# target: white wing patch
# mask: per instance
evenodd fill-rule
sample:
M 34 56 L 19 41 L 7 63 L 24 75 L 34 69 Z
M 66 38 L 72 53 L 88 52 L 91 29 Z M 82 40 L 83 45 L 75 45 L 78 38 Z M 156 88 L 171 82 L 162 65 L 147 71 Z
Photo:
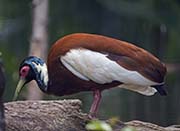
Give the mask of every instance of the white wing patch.
M 154 95 L 157 91 L 155 88 L 148 86 L 132 85 L 126 84 L 122 84 L 118 86 L 118 87 L 130 90 L 136 92 L 137 92 L 144 95 L 149 96 Z
M 61 61 L 66 68 L 68 69 L 74 74 L 80 78 L 84 80 L 89 81 L 89 79 L 85 76 L 80 73 L 76 70 L 67 62 L 63 59 L 61 59 Z
M 47 67 L 45 63 L 43 65 L 37 64 L 34 62 L 32 62 L 36 68 L 37 70 L 40 74 L 41 80 L 43 80 L 44 83 L 47 87 L 48 82 L 49 78 L 48 80 L 48 74 Z
M 75 75 L 81 79 L 86 80 L 91 80 L 97 83 L 101 84 L 110 83 L 113 81 L 118 81 L 122 82 L 126 84 L 133 85 L 147 86 L 159 84 L 150 80 L 149 80 L 143 76 L 139 73 L 135 71 L 130 71 L 124 68 L 118 64 L 114 61 L 111 60 L 106 57 L 107 55 L 97 52 L 85 49 L 79 48 L 81 49 L 72 49 L 63 56 L 60 59 L 64 66 L 68 69 Z

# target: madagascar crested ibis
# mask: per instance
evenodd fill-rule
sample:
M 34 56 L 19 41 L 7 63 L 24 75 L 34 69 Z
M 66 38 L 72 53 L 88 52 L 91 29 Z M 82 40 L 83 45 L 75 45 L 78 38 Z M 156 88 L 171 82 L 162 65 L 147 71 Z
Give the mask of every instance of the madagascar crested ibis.
M 101 99 L 101 92 L 106 89 L 117 87 L 123 88 L 137 92 L 144 95 L 150 96 L 154 94 L 158 91 L 162 96 L 167 94 L 163 87 L 164 83 L 164 79 L 166 72 L 166 68 L 164 64 L 154 56 L 143 49 L 124 41 L 119 40 L 100 35 L 81 33 L 74 34 L 68 35 L 58 40 L 52 47 L 49 53 L 47 63 L 47 67 L 43 60 L 34 56 L 30 56 L 23 60 L 20 66 L 19 70 L 20 80 L 17 86 L 15 94 L 19 94 L 20 90 L 24 85 L 32 80 L 36 80 L 39 87 L 42 91 L 49 94 L 53 94 L 59 96 L 68 95 L 76 93 L 83 91 L 93 91 L 94 99 L 90 111 L 90 116 L 95 117 L 97 113 L 99 104 Z

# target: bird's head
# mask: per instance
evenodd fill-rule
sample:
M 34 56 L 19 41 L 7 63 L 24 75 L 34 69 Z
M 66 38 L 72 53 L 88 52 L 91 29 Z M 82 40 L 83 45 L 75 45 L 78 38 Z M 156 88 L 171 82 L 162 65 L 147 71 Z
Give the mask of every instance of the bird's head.
M 48 78 L 47 67 L 45 63 L 42 59 L 39 58 L 34 56 L 29 56 L 31 57 L 28 57 L 21 62 L 19 69 L 19 81 L 17 86 L 16 89 L 13 100 L 17 99 L 17 97 L 23 86 L 33 80 L 37 80 L 36 81 L 38 85 L 42 91 L 46 91 L 47 90 Z

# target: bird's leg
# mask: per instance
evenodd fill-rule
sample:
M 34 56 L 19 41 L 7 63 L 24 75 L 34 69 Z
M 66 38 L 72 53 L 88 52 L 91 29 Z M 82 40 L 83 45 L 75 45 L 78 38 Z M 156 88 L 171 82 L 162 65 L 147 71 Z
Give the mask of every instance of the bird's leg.
M 95 90 L 93 93 L 93 101 L 90 111 L 89 117 L 92 118 L 96 118 L 97 113 L 101 98 L 101 91 L 99 90 Z

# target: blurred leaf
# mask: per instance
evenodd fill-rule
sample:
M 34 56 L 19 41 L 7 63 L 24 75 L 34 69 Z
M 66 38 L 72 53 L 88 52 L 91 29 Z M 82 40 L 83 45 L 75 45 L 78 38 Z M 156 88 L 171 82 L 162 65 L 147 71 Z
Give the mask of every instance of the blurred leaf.
M 93 120 L 89 122 L 86 126 L 87 131 L 88 130 L 95 131 L 99 130 L 97 131 L 112 131 L 112 127 L 110 125 L 103 121 L 95 120 Z
M 108 120 L 111 126 L 112 126 L 116 125 L 119 121 L 119 118 L 117 117 L 113 117 Z
M 136 129 L 130 126 L 126 126 L 128 127 L 124 127 L 121 131 L 136 131 Z

